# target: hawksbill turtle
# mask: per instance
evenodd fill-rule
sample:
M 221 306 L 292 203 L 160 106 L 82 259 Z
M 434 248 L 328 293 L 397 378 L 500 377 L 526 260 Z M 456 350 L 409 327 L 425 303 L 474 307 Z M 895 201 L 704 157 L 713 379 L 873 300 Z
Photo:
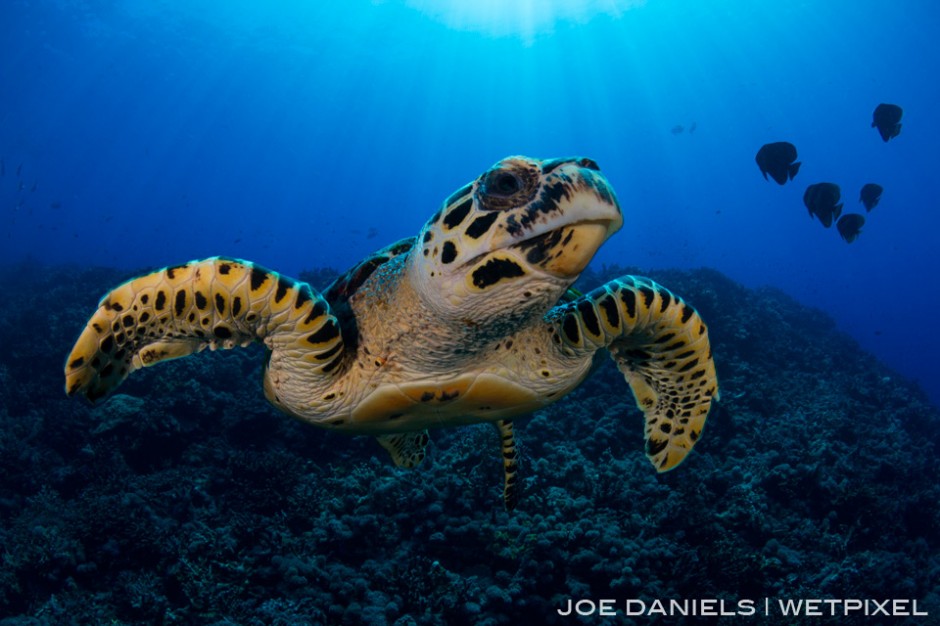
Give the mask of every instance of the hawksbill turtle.
M 201 351 L 264 342 L 269 352 L 262 379 L 265 396 L 279 410 L 308 423 L 338 432 L 374 435 L 399 467 L 415 467 L 425 456 L 429 428 L 488 422 L 497 425 L 502 441 L 505 505 L 512 510 L 518 497 L 513 419 L 554 403 L 577 387 L 590 372 L 596 352 L 606 349 L 626 379 L 645 418 L 646 455 L 660 473 L 678 466 L 697 442 L 718 388 L 706 326 L 694 308 L 651 279 L 625 275 L 581 296 L 569 289 L 600 247 L 623 223 L 616 195 L 594 161 L 586 158 L 535 159 L 518 156 L 504 159 L 448 197 L 416 237 L 401 240 L 376 252 L 335 280 L 324 292 L 248 261 L 220 256 L 173 266 L 130 280 L 104 296 L 65 361 L 66 392 L 102 402 L 134 370 Z

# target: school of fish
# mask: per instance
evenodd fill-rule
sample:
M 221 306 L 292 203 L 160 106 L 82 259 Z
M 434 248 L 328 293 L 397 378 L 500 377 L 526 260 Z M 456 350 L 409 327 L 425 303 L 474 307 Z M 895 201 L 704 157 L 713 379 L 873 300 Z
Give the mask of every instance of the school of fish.
M 803 201 L 811 219 L 817 218 L 825 228 L 830 228 L 835 222 L 837 231 L 845 242 L 852 243 L 857 239 L 866 220 L 862 213 L 842 213 L 841 190 L 838 184 L 831 182 L 820 182 L 809 185 L 804 192 Z M 797 161 L 797 148 L 786 140 L 764 144 L 758 151 L 755 160 L 765 180 L 770 177 L 782 186 L 792 180 L 800 170 L 801 162 Z M 876 128 L 884 142 L 899 136 L 903 109 L 899 105 L 882 103 L 874 109 L 871 127 Z M 860 190 L 859 201 L 868 213 L 879 203 L 884 189 L 878 183 L 866 183 Z

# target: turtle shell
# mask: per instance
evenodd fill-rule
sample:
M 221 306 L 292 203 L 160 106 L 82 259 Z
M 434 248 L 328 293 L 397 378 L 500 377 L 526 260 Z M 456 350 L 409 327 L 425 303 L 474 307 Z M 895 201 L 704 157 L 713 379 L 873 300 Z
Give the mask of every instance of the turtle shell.
M 330 309 L 337 318 L 340 327 L 344 342 L 348 349 L 355 349 L 358 345 L 359 334 L 355 317 L 349 305 L 349 300 L 378 268 L 398 256 L 408 253 L 414 246 L 417 237 L 410 237 L 398 241 L 375 252 L 367 257 L 338 277 L 326 288 L 322 295 L 330 305 Z
M 343 308 L 366 280 L 380 267 L 392 259 L 408 252 L 414 247 L 416 237 L 410 237 L 398 241 L 375 252 L 367 257 L 338 277 L 324 290 L 323 295 L 332 308 Z

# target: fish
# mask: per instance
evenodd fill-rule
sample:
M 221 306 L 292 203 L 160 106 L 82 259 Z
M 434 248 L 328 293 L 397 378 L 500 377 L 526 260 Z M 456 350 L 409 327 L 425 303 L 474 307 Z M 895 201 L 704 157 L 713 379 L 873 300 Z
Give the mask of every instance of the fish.
M 837 222 L 837 229 L 842 238 L 848 243 L 853 243 L 861 232 L 861 228 L 865 222 L 865 216 L 855 213 L 843 215 Z
M 809 212 L 811 219 L 814 215 L 819 218 L 824 227 L 829 228 L 832 224 L 841 214 L 843 204 L 839 202 L 842 193 L 837 183 L 823 182 L 809 185 L 804 194 L 803 201 Z
M 689 135 L 690 134 L 694 134 L 697 128 L 697 122 L 693 121 L 690 126 L 688 130 Z
M 763 145 L 759 150 L 756 156 L 756 161 L 766 181 L 768 173 L 778 184 L 782 185 L 793 179 L 799 170 L 801 163 L 796 161 L 797 151 L 794 145 L 788 142 L 775 142 Z
M 881 103 L 875 109 L 873 113 L 873 119 L 871 127 L 877 128 L 884 142 L 888 142 L 890 139 L 899 135 L 902 126 L 900 122 L 903 112 L 902 108 L 896 105 Z
M 670 132 L 675 135 L 680 134 L 684 131 L 684 127 L 681 125 L 677 125 L 673 127 L 672 128 Z
M 16 171 L 16 175 L 18 178 L 21 174 L 22 169 L 23 165 L 21 162 L 17 167 Z
M 866 212 L 870 212 L 879 202 L 883 191 L 883 187 L 875 183 L 866 183 L 861 189 L 859 201 L 862 202 L 866 209 Z

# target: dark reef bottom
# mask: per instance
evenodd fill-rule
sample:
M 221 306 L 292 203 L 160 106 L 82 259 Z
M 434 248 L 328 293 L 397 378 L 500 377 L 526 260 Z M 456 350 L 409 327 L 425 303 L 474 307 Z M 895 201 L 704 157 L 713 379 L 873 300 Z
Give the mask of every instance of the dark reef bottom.
M 606 362 L 570 397 L 518 424 L 523 499 L 513 515 L 502 511 L 499 447 L 495 430 L 484 426 L 434 432 L 430 456 L 418 470 L 397 470 L 371 438 L 343 438 L 284 418 L 265 403 L 260 386 L 261 349 L 208 353 L 136 373 L 107 404 L 95 409 L 63 395 L 63 357 L 102 293 L 128 276 L 118 271 L 20 266 L 3 271 L 0 433 L 0 625 L 61 623 L 462 625 L 607 623 L 681 624 L 679 617 L 560 617 L 570 599 L 617 600 L 724 599 L 727 606 L 767 598 L 916 598 L 920 610 L 940 616 L 940 460 L 940 416 L 920 391 L 862 351 L 822 313 L 800 306 L 776 290 L 747 290 L 712 270 L 652 273 L 652 277 L 696 305 L 709 325 L 723 394 L 694 453 L 674 472 L 657 476 L 643 455 L 642 419 L 620 374 Z M 588 288 L 625 271 L 613 270 L 584 278 Z M 793 618 L 758 616 L 760 624 L 793 623 Z M 877 623 L 857 614 L 831 623 Z M 896 618 L 891 624 L 924 623 L 923 618 Z M 326 271 L 305 277 L 321 288 Z M 726 623 L 748 623 L 739 615 Z

